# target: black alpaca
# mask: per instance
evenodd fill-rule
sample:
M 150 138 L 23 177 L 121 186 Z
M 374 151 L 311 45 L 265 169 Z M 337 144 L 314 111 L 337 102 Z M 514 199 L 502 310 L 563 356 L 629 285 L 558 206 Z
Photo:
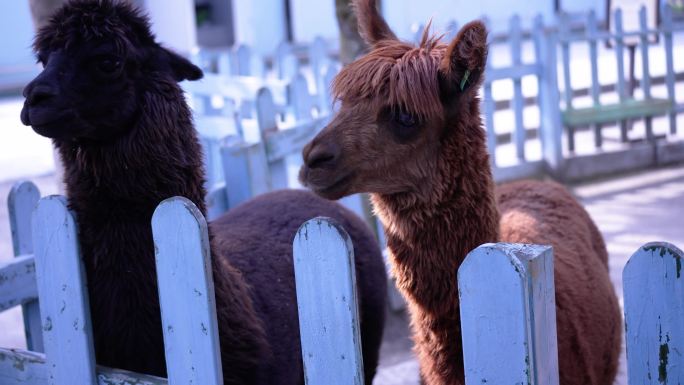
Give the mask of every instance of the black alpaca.
M 51 138 L 64 163 L 67 195 L 70 208 L 75 211 L 79 227 L 79 236 L 87 273 L 97 360 L 98 364 L 162 376 L 166 374 L 150 220 L 157 203 L 172 196 L 187 196 L 205 214 L 202 155 L 188 107 L 177 82 L 200 79 L 202 70 L 156 43 L 146 18 L 122 1 L 70 1 L 52 17 L 51 22 L 37 33 L 34 46 L 44 70 L 23 90 L 26 101 L 20 117 L 39 134 Z M 304 384 L 292 263 L 292 240 L 300 223 L 319 215 L 333 217 L 347 229 L 354 242 L 359 289 L 363 354 L 367 384 L 371 383 L 377 365 L 384 320 L 386 277 L 380 251 L 367 226 L 348 210 L 303 191 L 280 191 L 253 199 L 210 224 L 216 299 L 225 384 Z

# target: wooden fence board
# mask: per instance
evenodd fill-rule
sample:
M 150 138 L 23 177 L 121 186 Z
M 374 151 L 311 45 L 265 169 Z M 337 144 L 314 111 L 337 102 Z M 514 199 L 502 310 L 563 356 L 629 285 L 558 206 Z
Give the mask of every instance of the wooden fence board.
M 17 182 L 12 188 L 7 201 L 13 249 L 15 257 L 33 253 L 33 244 L 31 226 L 32 213 L 41 196 L 37 186 L 30 181 Z M 17 286 L 13 290 L 16 297 L 21 299 L 26 343 L 29 350 L 43 352 L 43 347 L 39 304 L 37 300 L 37 289 L 35 281 L 35 267 L 32 260 L 20 273 L 24 279 L 22 283 L 16 282 Z M 4 301 L 0 299 L 0 309 L 2 309 Z M 0 293 L 5 292 L 0 287 Z
M 44 354 L 16 349 L 8 349 L 0 348 L 0 384 L 5 385 L 45 385 L 48 381 L 49 374 Z M 97 366 L 97 385 L 168 385 L 167 379 L 154 376 L 126 371 L 119 369 L 114 369 L 101 366 Z M 77 384 L 68 381 L 67 384 Z
M 525 158 L 525 147 L 526 135 L 523 116 L 523 108 L 524 102 L 522 90 L 522 77 L 513 77 L 513 89 L 514 93 L 512 102 L 514 114 L 514 139 L 516 151 L 516 156 L 518 160 L 524 162 Z M 522 39 L 521 21 L 519 15 L 515 14 L 510 20 L 509 33 L 510 43 L 510 48 L 513 66 L 518 66 L 522 65 L 521 51 Z
M 89 307 L 86 277 L 81 259 L 77 228 L 73 215 L 69 212 L 65 198 L 60 196 L 50 196 L 40 200 L 32 218 L 36 273 L 44 345 L 48 370 L 48 385 L 87 384 L 95 383 L 95 365 L 92 329 Z
M 673 39 L 673 30 L 672 9 L 669 4 L 665 4 L 663 11 L 663 19 L 662 23 L 664 47 L 666 58 L 666 73 L 665 77 L 668 92 L 668 96 L 672 101 L 676 105 L 675 83 L 674 56 Z M 672 110 L 669 115 L 670 133 L 675 135 L 677 132 L 677 126 L 676 111 Z
M 350 237 L 342 227 L 330 219 L 319 217 L 305 222 L 299 229 L 293 241 L 293 252 L 302 350 L 305 372 L 305 380 L 307 384 L 346 385 L 363 385 L 363 364 L 362 360 L 353 247 Z
M 466 380 L 466 384 L 505 384 L 558 385 L 558 359 L 556 341 L 556 323 L 552 249 L 548 246 L 497 243 L 483 245 L 470 252 L 459 269 L 458 276 L 462 337 Z
M 647 243 L 634 253 L 625 266 L 623 273 L 625 323 L 629 384 L 677 384 L 684 383 L 684 272 L 682 268 L 684 264 L 684 252 L 673 245 L 663 242 Z
M 7 310 L 15 306 L 33 302 L 37 303 L 38 294 L 36 283 L 34 258 L 33 255 L 19 256 L 6 263 L 0 264 L 0 312 Z M 38 322 L 38 334 L 40 337 L 40 322 Z M 29 349 L 41 351 L 34 346 Z
M 164 342 L 169 383 L 173 385 L 189 385 L 193 384 L 214 385 L 223 384 L 211 259 L 207 225 L 206 221 L 195 205 L 186 198 L 174 197 L 163 201 L 154 212 L 152 223 Z

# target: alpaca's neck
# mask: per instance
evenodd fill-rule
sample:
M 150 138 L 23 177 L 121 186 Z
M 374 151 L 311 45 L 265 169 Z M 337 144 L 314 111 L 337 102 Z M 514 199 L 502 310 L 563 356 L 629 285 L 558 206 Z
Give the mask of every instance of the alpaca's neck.
M 119 138 L 105 143 L 86 141 L 55 142 L 63 161 L 65 169 L 64 181 L 70 203 L 76 212 L 92 209 L 95 204 L 106 205 L 112 210 L 117 209 L 124 211 L 138 210 L 150 215 L 162 200 L 174 196 L 183 196 L 192 200 L 204 214 L 204 174 L 201 149 L 191 119 L 191 114 L 180 93 L 177 102 L 173 103 L 167 99 L 160 102 L 161 95 L 149 93 L 146 97 L 144 110 L 136 123 L 126 130 L 126 134 Z
M 179 89 L 175 95 L 148 94 L 144 104 L 146 109 L 139 121 L 125 136 L 107 144 L 87 142 L 55 142 L 65 166 L 64 178 L 70 208 L 75 212 L 79 227 L 79 238 L 87 272 L 98 363 L 118 367 L 119 361 L 137 346 L 149 351 L 148 357 L 158 355 L 150 361 L 163 364 L 162 334 L 151 223 L 153 212 L 161 201 L 174 196 L 182 196 L 189 199 L 205 214 L 204 170 L 200 145 L 192 123 L 190 112 Z M 250 296 L 243 278 L 229 263 L 225 257 L 217 254 L 212 246 L 214 280 L 221 341 L 226 348 L 222 353 L 224 367 L 252 368 L 264 352 L 263 332 L 252 308 Z M 141 366 L 122 367 L 164 376 L 164 368 L 139 361 Z M 230 346 L 247 346 L 249 350 L 234 352 Z M 124 330 L 118 334 L 111 330 Z M 149 346 L 140 346 L 145 341 Z
M 498 237 L 498 213 L 495 202 L 492 176 L 485 144 L 484 134 L 478 120 L 474 125 L 458 131 L 468 133 L 468 137 L 455 135 L 445 139 L 441 149 L 439 170 L 440 188 L 432 188 L 430 197 L 408 193 L 401 195 L 372 195 L 373 203 L 384 225 L 394 274 L 399 288 L 407 299 L 412 318 L 416 344 L 426 384 L 460 384 L 463 378 L 462 355 L 457 284 L 457 271 L 468 252 L 483 243 L 496 241 Z

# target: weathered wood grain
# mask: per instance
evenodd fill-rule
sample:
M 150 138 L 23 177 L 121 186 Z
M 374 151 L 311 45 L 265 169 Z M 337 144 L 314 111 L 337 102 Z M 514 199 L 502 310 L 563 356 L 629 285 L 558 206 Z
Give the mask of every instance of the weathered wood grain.
M 558 358 L 556 342 L 556 325 L 552 249 L 547 246 L 496 243 L 483 245 L 470 252 L 459 269 L 458 278 L 463 348 L 466 380 L 466 384 L 509 384 L 558 385 Z
M 623 283 L 628 377 L 630 384 L 679 384 L 684 382 L 684 252 L 673 245 L 663 242 L 647 243 L 634 253 L 627 263 L 623 271 Z
M 72 213 L 68 210 L 65 198 L 60 196 L 50 196 L 40 200 L 32 218 L 36 274 L 38 285 L 39 301 L 49 385 L 84 384 L 92 384 L 96 382 L 94 351 L 86 278 L 81 258 L 77 234 L 77 227 Z
M 8 349 L 0 348 L 0 384 L 5 385 L 44 385 L 48 383 L 49 377 L 48 369 L 44 354 L 16 349 Z M 164 385 L 168 384 L 166 379 L 144 374 L 135 373 L 123 370 L 97 366 L 96 370 L 97 374 L 96 385 Z M 65 384 L 77 384 L 73 382 L 66 382 Z
M 360 338 L 354 256 L 351 239 L 345 230 L 331 219 L 319 217 L 305 222 L 298 231 L 293 242 L 293 253 L 302 349 L 306 383 L 313 385 L 321 384 L 332 385 L 363 385 L 363 367 Z
M 206 221 L 195 205 L 186 198 L 174 197 L 163 201 L 154 212 L 152 223 L 161 311 L 165 351 L 169 383 L 175 385 L 201 384 L 206 385 L 219 385 L 223 383 L 211 259 L 207 225 Z

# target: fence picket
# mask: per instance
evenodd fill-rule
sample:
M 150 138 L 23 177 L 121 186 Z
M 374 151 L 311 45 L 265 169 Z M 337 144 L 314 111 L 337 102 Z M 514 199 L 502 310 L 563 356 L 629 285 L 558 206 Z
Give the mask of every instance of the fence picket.
M 684 367 L 682 359 L 684 351 L 684 279 L 682 268 L 684 261 L 684 252 L 673 245 L 663 242 L 647 243 L 634 253 L 627 263 L 623 271 L 623 283 L 628 376 L 631 384 L 651 384 L 656 383 L 673 384 L 684 383 Z
M 559 35 L 564 38 L 560 39 L 561 51 L 561 57 L 563 70 L 564 86 L 564 92 L 565 106 L 566 110 L 571 110 L 573 107 L 573 92 L 570 67 L 570 41 L 568 38 L 570 35 L 570 28 L 568 16 L 561 16 L 558 20 Z M 568 150 L 571 152 L 575 152 L 574 127 L 567 127 L 567 134 Z
M 557 63 L 557 37 L 554 31 L 545 31 L 543 18 L 540 14 L 534 19 L 535 37 L 535 43 L 538 55 L 537 59 L 538 71 L 540 122 L 540 135 L 543 157 L 550 170 L 561 170 L 563 162 L 562 131 L 560 104 L 560 96 L 558 86 Z M 573 135 L 569 134 L 568 139 Z
M 206 221 L 192 201 L 182 197 L 174 197 L 162 201 L 153 214 L 152 223 L 163 332 L 169 384 L 193 384 L 222 385 L 223 381 L 220 354 L 211 257 Z
M 651 85 L 649 59 L 649 51 L 647 13 L 645 6 L 641 6 L 639 12 L 640 36 L 640 42 L 642 65 L 642 75 L 640 85 L 646 100 L 651 99 Z M 648 141 L 652 141 L 654 138 L 652 124 L 652 118 L 648 116 L 645 117 L 646 137 Z
M 556 340 L 556 322 L 553 271 L 553 255 L 551 247 L 545 246 L 496 243 L 482 245 L 469 253 L 458 272 L 461 324 L 466 384 L 504 384 L 521 383 L 533 385 L 558 385 L 558 358 Z
M 293 253 L 302 350 L 306 380 L 306 384 L 347 385 L 353 384 L 358 385 L 363 384 L 363 365 L 362 361 L 353 246 L 350 237 L 342 227 L 330 219 L 319 217 L 305 222 L 299 229 L 293 241 Z
M 327 67 L 321 82 L 321 88 L 318 92 L 319 102 L 319 116 L 332 113 L 333 109 L 333 101 L 331 91 L 332 83 L 334 78 L 339 71 L 339 67 L 337 65 L 330 63 Z
M 615 37 L 614 41 L 617 66 L 617 90 L 620 102 L 624 102 L 628 97 L 625 86 L 624 54 L 623 21 L 623 14 L 622 9 L 616 9 L 614 14 L 615 30 Z M 620 133 L 622 142 L 628 142 L 628 122 L 624 120 L 620 122 Z
M 485 126 L 487 137 L 487 147 L 489 154 L 492 168 L 496 167 L 497 162 L 496 158 L 497 136 L 494 125 L 495 102 L 493 98 L 492 85 L 492 81 L 490 77 L 485 76 L 483 91 L 483 104 L 485 119 Z M 491 58 L 488 57 L 486 64 L 485 73 L 488 73 L 492 69 Z M 482 21 L 489 30 L 490 24 L 488 17 L 483 17 Z M 491 44 L 491 36 L 488 36 L 488 43 Z
M 32 182 L 24 181 L 16 184 L 12 187 L 8 199 L 8 209 L 14 256 L 17 257 L 33 253 L 33 244 L 31 226 L 31 214 L 37 203 L 40 198 L 40 193 L 37 187 Z M 39 305 L 37 299 L 23 303 L 22 308 L 27 348 L 32 351 L 43 352 L 43 340 L 42 335 Z M 32 271 L 31 276 L 35 277 L 35 266 L 27 266 L 27 271 Z M 35 284 L 31 286 L 32 292 L 35 287 Z
M 261 143 L 265 146 L 268 141 L 266 135 L 278 131 L 276 119 L 276 110 L 271 92 L 267 88 L 263 88 L 258 91 L 257 98 L 257 122 Z M 285 158 L 267 164 L 267 169 L 270 173 L 270 188 L 267 190 L 275 189 L 286 188 L 288 184 L 287 179 L 287 166 Z M 268 150 L 265 148 L 266 153 L 268 153 Z M 254 175 L 254 178 L 259 177 Z
M 288 86 L 289 100 L 289 104 L 292 105 L 293 114 L 296 120 L 304 120 L 312 118 L 312 110 L 314 105 L 307 81 L 303 74 L 299 73 L 292 80 Z
M 597 106 L 600 105 L 600 85 L 598 75 L 598 52 L 597 48 L 598 40 L 597 35 L 598 29 L 595 11 L 591 10 L 587 16 L 587 22 L 586 35 L 589 46 L 589 53 L 591 73 L 591 94 L 593 106 Z M 602 148 L 602 136 L 601 132 L 602 128 L 602 124 L 593 124 L 594 138 L 594 143 L 596 148 Z
M 65 198 L 60 196 L 50 196 L 40 200 L 32 218 L 32 234 L 34 242 L 37 285 L 40 299 L 39 304 L 42 323 L 43 339 L 48 370 L 48 385 L 81 384 L 96 384 L 94 350 L 86 278 L 80 254 L 76 224 L 72 213 L 68 210 Z
M 514 94 L 512 99 L 515 121 L 513 138 L 514 136 L 517 160 L 524 162 L 525 158 L 525 151 L 526 131 L 524 125 L 523 113 L 524 101 L 522 91 L 522 77 L 514 77 L 513 82 Z M 509 32 L 511 57 L 513 66 L 518 66 L 522 65 L 521 52 L 522 36 L 520 15 L 515 14 L 510 20 Z
M 317 81 L 323 76 L 323 71 L 327 64 L 328 60 L 328 46 L 325 40 L 321 36 L 317 36 L 311 44 L 309 48 L 309 58 L 311 67 L 314 77 Z M 317 92 L 320 90 L 319 85 L 317 82 L 316 87 Z
M 267 192 L 271 190 L 268 163 L 264 147 L 264 142 L 252 143 L 253 144 L 241 142 L 228 146 L 222 147 L 221 151 L 222 157 L 222 164 L 225 178 L 227 199 L 228 207 L 232 208 L 249 199 L 254 196 Z
M 664 40 L 664 47 L 666 58 L 666 73 L 665 77 L 668 94 L 668 98 L 676 105 L 674 60 L 673 37 L 673 22 L 672 9 L 669 4 L 665 4 L 663 8 L 663 18 L 661 26 Z M 672 108 L 669 114 L 670 133 L 674 135 L 677 133 L 677 121 L 676 117 L 677 113 L 675 108 Z
M 249 47 L 243 44 L 239 44 L 233 48 L 232 57 L 233 55 L 232 66 L 232 70 L 231 74 L 239 76 L 247 76 L 251 75 L 251 68 L 250 64 L 251 58 L 252 53 Z

